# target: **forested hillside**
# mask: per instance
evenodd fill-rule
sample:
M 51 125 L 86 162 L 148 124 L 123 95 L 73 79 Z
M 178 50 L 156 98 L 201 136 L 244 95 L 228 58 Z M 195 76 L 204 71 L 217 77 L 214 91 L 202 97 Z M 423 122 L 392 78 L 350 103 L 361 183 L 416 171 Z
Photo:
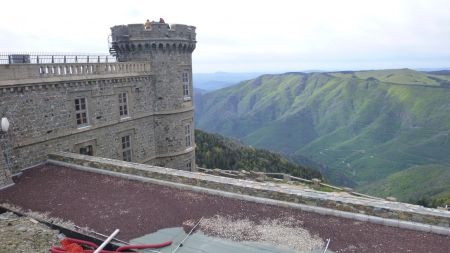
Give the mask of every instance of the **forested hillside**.
M 418 192 L 417 196 L 430 197 L 444 195 L 450 188 L 448 181 L 435 180 L 436 184 L 441 184 L 432 192 L 424 190 L 419 174 L 431 171 L 449 172 L 450 167 L 450 76 L 439 72 L 431 73 L 420 72 L 408 69 L 395 70 L 330 72 L 326 73 L 289 73 L 277 75 L 265 75 L 230 87 L 205 94 L 202 98 L 196 101 L 196 126 L 200 129 L 237 138 L 247 144 L 284 153 L 296 157 L 306 157 L 323 165 L 322 174 L 336 184 L 345 184 L 373 194 L 384 195 L 394 194 L 404 201 L 417 197 L 411 192 Z M 414 174 L 418 182 L 402 189 L 393 190 L 389 192 L 382 190 L 378 186 L 397 180 L 399 175 L 408 177 Z M 440 173 L 433 173 L 434 177 L 439 177 Z
M 312 178 L 322 178 L 320 172 L 311 168 L 304 167 L 297 165 L 280 155 L 266 150 L 258 149 L 243 145 L 237 141 L 215 134 L 211 134 L 198 130 L 195 131 L 196 151 L 196 161 L 197 165 L 205 168 L 214 169 L 216 168 L 228 170 L 249 170 L 268 172 L 278 172 L 287 173 L 299 177 L 311 179 Z

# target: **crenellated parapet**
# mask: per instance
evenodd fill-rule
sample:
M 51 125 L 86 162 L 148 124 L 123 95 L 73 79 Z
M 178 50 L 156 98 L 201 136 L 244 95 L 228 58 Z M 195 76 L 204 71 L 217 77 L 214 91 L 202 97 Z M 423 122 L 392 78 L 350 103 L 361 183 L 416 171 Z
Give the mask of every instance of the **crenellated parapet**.
M 169 24 L 156 22 L 151 22 L 149 27 L 147 28 L 142 24 L 135 24 L 121 25 L 115 26 L 111 28 L 113 41 L 131 40 L 135 40 L 158 39 L 163 39 L 174 40 L 174 39 L 190 41 L 195 41 L 196 38 L 195 27 L 186 25 L 178 24 L 174 24 L 170 26 Z
M 137 54 L 142 53 L 153 54 L 157 53 L 174 54 L 180 54 L 191 53 L 194 51 L 196 43 L 196 35 L 194 26 L 175 24 L 171 26 L 169 24 L 156 22 L 151 22 L 147 28 L 144 24 L 134 24 L 115 26 L 111 28 L 112 34 L 111 49 L 113 53 L 119 56 L 119 61 L 123 60 L 121 56 L 129 54 Z

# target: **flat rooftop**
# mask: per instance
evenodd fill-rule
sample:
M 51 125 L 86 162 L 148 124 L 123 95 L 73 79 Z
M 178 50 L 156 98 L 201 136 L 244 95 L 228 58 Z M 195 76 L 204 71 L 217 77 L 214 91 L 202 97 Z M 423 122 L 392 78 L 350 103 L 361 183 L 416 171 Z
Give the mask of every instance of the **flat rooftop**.
M 124 240 L 131 240 L 163 229 L 179 227 L 197 220 L 202 217 L 207 220 L 246 221 L 256 226 L 268 221 L 287 220 L 296 221 L 288 225 L 306 231 L 313 237 L 324 241 L 330 237 L 331 241 L 329 249 L 336 252 L 447 252 L 450 247 L 450 236 L 399 228 L 308 212 L 297 209 L 257 203 L 149 183 L 47 164 L 29 169 L 15 179 L 15 185 L 0 191 L 0 203 L 5 203 L 36 212 L 47 213 L 51 216 L 69 220 L 81 227 L 87 227 L 104 234 L 109 234 L 118 227 L 121 231 L 117 238 Z M 200 229 L 208 231 L 207 226 L 202 223 Z

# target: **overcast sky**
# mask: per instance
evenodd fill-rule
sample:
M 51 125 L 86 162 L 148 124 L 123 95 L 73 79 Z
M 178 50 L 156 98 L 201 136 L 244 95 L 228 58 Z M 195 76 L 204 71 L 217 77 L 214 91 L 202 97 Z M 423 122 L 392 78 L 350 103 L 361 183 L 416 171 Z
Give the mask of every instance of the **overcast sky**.
M 273 72 L 315 70 L 344 70 L 394 68 L 450 68 L 450 0 L 375 0 L 371 1 L 357 0 L 254 0 L 169 0 L 138 0 L 106 1 L 84 0 L 68 1 L 36 0 L 32 1 L 4 0 L 1 5 L 0 24 L 0 51 L 88 52 L 107 53 L 107 40 L 111 26 L 132 23 L 142 23 L 147 19 L 158 21 L 161 16 L 168 23 L 179 23 L 197 26 L 197 47 L 193 56 L 194 72 Z

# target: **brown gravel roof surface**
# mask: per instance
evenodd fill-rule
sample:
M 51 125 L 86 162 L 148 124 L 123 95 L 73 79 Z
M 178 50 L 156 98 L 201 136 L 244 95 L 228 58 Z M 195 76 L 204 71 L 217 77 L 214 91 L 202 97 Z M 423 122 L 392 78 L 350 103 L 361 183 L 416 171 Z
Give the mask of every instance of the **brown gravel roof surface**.
M 15 179 L 16 185 L 0 191 L 0 203 L 7 203 L 38 212 L 49 212 L 51 216 L 70 220 L 79 226 L 86 226 L 101 233 L 109 234 L 116 228 L 121 228 L 120 239 L 129 240 L 164 228 L 181 226 L 185 221 L 203 217 L 208 218 L 218 215 L 235 219 L 248 219 L 254 222 L 271 219 L 293 218 L 301 222 L 303 228 L 323 239 L 331 238 L 330 249 L 336 252 L 437 252 L 448 253 L 450 248 L 450 237 L 429 233 L 397 228 L 330 216 L 326 216 L 294 209 L 278 207 L 183 190 L 136 181 L 129 180 L 52 165 L 44 165 L 27 170 Z

